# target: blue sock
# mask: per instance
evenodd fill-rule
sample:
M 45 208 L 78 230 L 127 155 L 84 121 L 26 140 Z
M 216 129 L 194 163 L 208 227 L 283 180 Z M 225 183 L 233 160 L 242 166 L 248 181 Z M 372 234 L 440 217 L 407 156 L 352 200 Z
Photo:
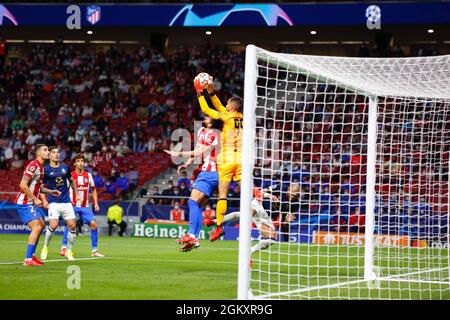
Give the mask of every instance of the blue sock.
M 34 255 L 39 242 L 39 239 L 37 239 L 36 244 L 34 246 L 33 250 L 32 255 Z
M 62 246 L 67 248 L 68 236 L 68 229 L 67 224 L 64 229 L 64 232 L 62 242 Z
M 94 229 L 93 231 L 91 228 L 91 235 L 92 251 L 93 251 L 97 250 L 98 242 L 98 229 Z
M 25 258 L 30 259 L 32 258 L 34 251 L 35 253 L 36 248 L 36 244 L 28 244 L 27 247 L 26 254 Z
M 202 210 L 198 203 L 195 201 L 191 199 L 190 198 L 188 202 L 190 215 L 189 222 L 189 233 L 190 233 L 194 234 L 197 239 L 198 237 L 201 229 L 202 223 Z

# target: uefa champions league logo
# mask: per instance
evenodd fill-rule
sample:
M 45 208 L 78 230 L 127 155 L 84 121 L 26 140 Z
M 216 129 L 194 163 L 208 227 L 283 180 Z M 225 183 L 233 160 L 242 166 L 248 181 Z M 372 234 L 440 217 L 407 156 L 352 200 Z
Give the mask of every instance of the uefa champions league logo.
M 16 19 L 12 14 L 4 5 L 0 4 L 0 26 L 4 25 L 3 24 L 3 21 L 5 17 L 9 20 L 16 26 L 18 26 L 18 23 Z
M 194 12 L 195 9 L 193 4 L 188 4 L 183 7 L 174 17 L 168 26 L 180 25 L 185 26 L 221 26 L 232 13 L 239 12 L 255 12 L 260 14 L 268 26 L 278 26 L 278 19 L 281 19 L 286 22 L 289 26 L 293 26 L 294 23 L 282 8 L 275 4 L 236 4 L 231 9 L 222 11 L 204 16 L 202 16 Z M 185 13 L 184 19 L 180 17 Z
M 379 6 L 375 5 L 370 5 L 372 6 L 367 7 L 365 16 L 367 17 L 366 25 L 369 30 L 377 29 L 381 29 L 381 10 Z

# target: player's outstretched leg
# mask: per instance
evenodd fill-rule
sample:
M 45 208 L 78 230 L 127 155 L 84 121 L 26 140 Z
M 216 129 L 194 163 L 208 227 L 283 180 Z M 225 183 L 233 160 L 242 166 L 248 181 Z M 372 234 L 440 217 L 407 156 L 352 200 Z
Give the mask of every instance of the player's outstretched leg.
M 275 243 L 277 241 L 273 238 L 261 238 L 261 240 L 255 245 L 251 248 L 251 252 L 252 254 L 255 252 L 266 249 Z
M 240 212 L 238 211 L 234 212 L 232 212 L 224 216 L 223 223 L 232 221 L 239 220 L 240 216 Z M 207 226 L 207 227 L 211 226 L 216 225 L 216 219 L 206 218 L 203 221 L 203 225 Z
M 266 249 L 272 245 L 276 242 L 276 233 L 271 221 L 265 223 L 261 223 L 259 227 L 261 234 L 261 240 L 256 245 L 251 248 L 251 252 L 252 254 L 255 252 Z

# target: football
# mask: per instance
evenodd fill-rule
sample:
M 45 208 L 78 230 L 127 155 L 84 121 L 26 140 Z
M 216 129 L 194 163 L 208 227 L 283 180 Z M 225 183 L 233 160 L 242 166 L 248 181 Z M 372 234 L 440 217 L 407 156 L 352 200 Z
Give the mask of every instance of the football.
M 206 87 L 213 84 L 213 77 L 207 73 L 203 72 L 201 73 L 200 73 L 194 78 L 194 82 L 195 86 L 201 85 L 202 86 Z

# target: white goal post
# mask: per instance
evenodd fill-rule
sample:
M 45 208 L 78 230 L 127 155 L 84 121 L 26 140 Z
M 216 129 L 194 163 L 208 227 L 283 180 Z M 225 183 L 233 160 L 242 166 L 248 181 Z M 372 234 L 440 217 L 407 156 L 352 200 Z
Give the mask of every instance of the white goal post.
M 237 299 L 450 299 L 449 213 L 450 209 L 450 55 L 407 58 L 358 58 L 315 56 L 274 53 L 249 44 L 246 50 L 244 98 L 244 117 Z M 273 186 L 279 201 L 264 199 L 262 204 L 267 212 L 276 221 L 277 242 L 264 250 L 251 253 L 252 241 L 259 241 L 263 235 L 251 225 L 253 187 L 262 189 Z

